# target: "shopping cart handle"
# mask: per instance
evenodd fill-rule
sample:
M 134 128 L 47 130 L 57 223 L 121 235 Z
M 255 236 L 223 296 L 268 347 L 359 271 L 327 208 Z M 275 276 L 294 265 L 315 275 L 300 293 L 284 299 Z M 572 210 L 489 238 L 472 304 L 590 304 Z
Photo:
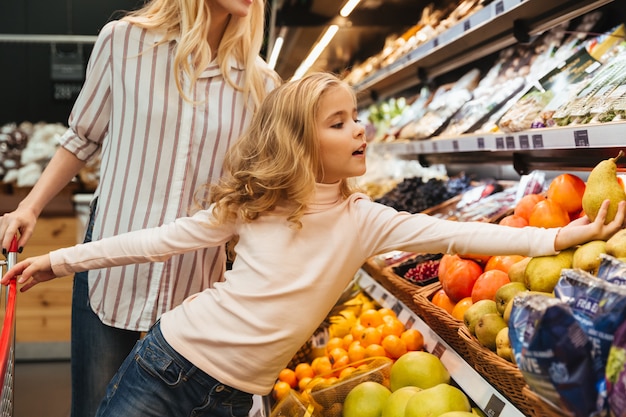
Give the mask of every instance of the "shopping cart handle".
M 17 237 L 15 235 L 12 240 L 10 245 L 9 252 L 17 253 L 18 251 L 17 241 Z

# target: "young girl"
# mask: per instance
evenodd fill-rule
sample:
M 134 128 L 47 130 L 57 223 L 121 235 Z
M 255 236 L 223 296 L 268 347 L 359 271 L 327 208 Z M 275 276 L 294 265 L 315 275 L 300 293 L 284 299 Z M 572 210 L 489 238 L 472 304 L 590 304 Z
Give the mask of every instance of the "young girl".
M 230 148 L 225 163 L 225 176 L 207 190 L 209 208 L 160 227 L 136 231 L 26 259 L 7 272 L 0 283 L 5 284 L 22 274 L 18 281 L 25 291 L 38 283 L 76 271 L 145 262 L 162 261 L 174 255 L 224 243 L 238 236 L 234 267 L 224 275 L 226 280 L 187 298 L 182 304 L 165 313 L 134 349 L 111 382 L 106 396 L 100 406 L 97 416 L 189 416 L 192 410 L 204 416 L 246 416 L 252 404 L 252 394 L 268 395 L 277 376 L 329 312 L 358 269 L 371 256 L 396 249 L 418 252 L 548 255 L 590 240 L 607 238 L 624 226 L 626 206 L 622 203 L 615 221 L 604 225 L 608 200 L 593 223 L 583 218 L 561 229 L 515 228 L 492 224 L 446 221 L 419 214 L 411 215 L 371 201 L 366 195 L 353 191 L 349 178 L 364 174 L 366 168 L 364 127 L 358 122 L 355 97 L 349 86 L 331 74 L 319 73 L 283 85 L 268 95 L 245 134 Z
M 195 192 L 200 185 L 220 179 L 225 151 L 250 123 L 253 113 L 268 91 L 281 82 L 259 56 L 264 34 L 265 0 L 150 0 L 140 9 L 102 27 L 91 54 L 84 85 L 69 117 L 69 128 L 60 141 L 60 147 L 33 189 L 14 211 L 0 217 L 0 239 L 5 250 L 19 230 L 19 247 L 27 244 L 43 207 L 97 154 L 101 157 L 100 180 L 94 195 L 85 241 L 159 225 L 190 214 Z M 223 278 L 226 255 L 223 247 L 206 247 L 201 250 L 172 256 L 163 262 L 84 271 L 74 277 L 72 304 L 71 364 L 72 372 L 72 417 L 93 417 L 108 383 L 143 332 L 148 330 L 162 313 Z

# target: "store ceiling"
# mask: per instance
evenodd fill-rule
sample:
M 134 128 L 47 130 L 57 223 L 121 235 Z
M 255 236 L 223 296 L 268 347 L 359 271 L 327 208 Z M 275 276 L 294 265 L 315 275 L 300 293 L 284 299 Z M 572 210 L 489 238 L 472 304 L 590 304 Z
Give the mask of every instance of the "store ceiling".
M 424 8 L 430 4 L 439 6 L 448 4 L 452 1 L 405 0 L 362 0 L 347 19 L 339 16 L 339 11 L 346 0 L 276 0 L 272 6 L 272 22 L 269 47 L 282 30 L 285 35 L 285 41 L 275 67 L 276 71 L 285 79 L 290 78 L 307 55 L 315 43 L 322 35 L 326 27 L 331 24 L 339 24 L 339 30 L 329 45 L 316 62 L 313 68 L 341 73 L 352 65 L 361 62 L 382 50 L 387 37 L 392 34 L 400 35 L 419 21 Z

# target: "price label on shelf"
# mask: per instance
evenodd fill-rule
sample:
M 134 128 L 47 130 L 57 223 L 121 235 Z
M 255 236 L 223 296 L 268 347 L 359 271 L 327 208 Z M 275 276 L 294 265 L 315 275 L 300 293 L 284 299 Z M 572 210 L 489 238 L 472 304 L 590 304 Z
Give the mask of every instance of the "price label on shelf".
M 504 138 L 502 137 L 496 137 L 495 140 L 496 149 L 500 150 L 505 149 L 504 140 Z
M 485 149 L 485 139 L 482 137 L 478 137 L 476 140 L 477 149 L 481 150 Z
M 431 353 L 439 358 L 441 358 L 446 351 L 446 349 L 444 345 L 438 342 L 437 342 L 433 348 Z
M 505 141 L 506 145 L 506 149 L 515 149 L 515 140 L 514 136 L 506 136 Z
M 499 417 L 503 410 L 505 405 L 503 401 L 494 395 L 492 395 L 487 404 L 484 410 L 487 416 L 492 417 Z
M 575 147 L 588 147 L 590 146 L 589 141 L 588 131 L 586 130 L 575 130 L 574 133 L 574 141 Z
M 532 135 L 532 145 L 534 149 L 539 149 L 544 148 L 543 137 L 543 135 L 539 134 L 534 134 L 536 135 Z
M 520 149 L 530 149 L 530 141 L 528 135 L 520 135 L 519 138 Z

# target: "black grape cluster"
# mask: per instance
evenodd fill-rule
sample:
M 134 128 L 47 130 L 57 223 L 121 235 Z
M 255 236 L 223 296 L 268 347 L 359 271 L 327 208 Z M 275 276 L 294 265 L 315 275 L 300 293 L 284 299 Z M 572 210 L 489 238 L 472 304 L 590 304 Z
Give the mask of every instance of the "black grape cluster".
M 394 208 L 399 211 L 406 211 L 412 213 L 417 213 L 439 204 L 461 193 L 470 187 L 470 179 L 464 175 L 445 180 L 432 178 L 424 182 L 421 177 L 416 177 L 406 178 L 393 189 L 375 201 Z

